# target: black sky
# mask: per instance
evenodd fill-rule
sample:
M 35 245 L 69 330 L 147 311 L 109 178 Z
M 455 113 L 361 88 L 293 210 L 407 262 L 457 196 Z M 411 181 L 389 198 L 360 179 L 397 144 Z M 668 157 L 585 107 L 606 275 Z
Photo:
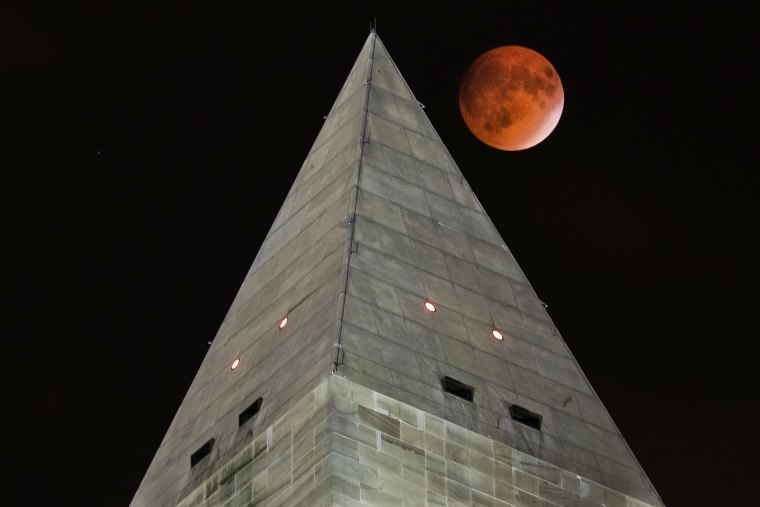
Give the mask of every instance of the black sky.
M 128 505 L 257 251 L 376 18 L 379 35 L 489 215 L 521 265 L 611 415 L 668 506 L 751 505 L 758 452 L 754 413 L 758 399 L 756 328 L 750 325 L 756 300 L 757 212 L 757 49 L 760 43 L 751 12 L 715 7 L 666 10 L 657 4 L 623 3 L 593 8 L 541 2 L 415 3 L 414 7 L 365 4 L 259 7 L 253 2 L 190 2 L 185 1 L 87 5 L 4 7 L 0 19 L 0 61 L 4 164 L 0 196 L 5 204 L 6 285 L 10 297 L 4 335 L 6 443 L 4 501 L 14 505 Z M 487 49 L 508 44 L 527 46 L 547 56 L 559 73 L 565 89 L 565 110 L 556 131 L 538 147 L 519 153 L 498 152 L 479 143 L 461 122 L 457 104 L 458 83 L 470 62 Z

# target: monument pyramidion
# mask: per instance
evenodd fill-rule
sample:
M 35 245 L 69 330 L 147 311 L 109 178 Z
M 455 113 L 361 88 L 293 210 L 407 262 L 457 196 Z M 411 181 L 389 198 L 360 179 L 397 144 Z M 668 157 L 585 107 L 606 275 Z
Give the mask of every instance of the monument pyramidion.
M 131 503 L 135 506 L 411 506 L 433 505 L 639 507 L 663 503 L 585 377 L 535 293 L 374 31 L 365 43 Z

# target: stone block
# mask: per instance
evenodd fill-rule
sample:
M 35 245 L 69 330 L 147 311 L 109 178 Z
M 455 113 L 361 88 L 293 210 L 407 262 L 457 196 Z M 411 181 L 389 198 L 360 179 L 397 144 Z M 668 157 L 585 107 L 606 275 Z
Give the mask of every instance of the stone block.
M 497 480 L 494 481 L 495 497 L 499 499 L 510 503 L 514 502 L 515 498 L 515 491 L 514 487 L 511 483 L 511 478 L 509 482 L 505 482 Z
M 420 300 L 419 296 L 398 291 L 399 300 L 402 304 L 400 314 L 406 318 L 424 326 L 438 334 L 440 339 L 441 335 L 452 339 L 467 340 L 467 331 L 460 313 L 455 309 L 451 309 L 446 307 L 440 308 L 435 314 L 435 318 L 432 318 L 429 313 L 425 311 Z M 430 355 L 434 357 L 440 357 L 440 354 L 431 353 Z
M 391 396 L 398 396 L 397 390 L 393 385 L 366 374 L 359 370 L 344 365 L 335 373 L 348 380 L 370 387 L 376 392 Z
M 608 432 L 558 411 L 554 415 L 558 428 L 565 440 L 583 449 L 592 450 L 597 454 L 610 458 L 619 463 L 631 463 L 633 459 L 629 450 L 620 436 L 614 433 Z
M 448 176 L 450 185 L 456 201 L 460 204 L 478 211 L 483 211 L 474 193 L 465 180 L 463 176 L 456 174 L 449 173 Z
M 338 475 L 333 475 L 332 478 L 333 483 L 332 490 L 353 499 L 358 501 L 360 498 L 360 485 L 352 481 L 346 479 Z
M 369 99 L 369 110 L 372 112 L 387 118 L 391 121 L 403 126 L 406 130 L 412 130 L 430 136 L 435 136 L 434 130 L 427 119 L 424 115 L 419 104 L 409 92 L 401 96 L 385 92 L 382 88 L 374 86 Z M 376 75 L 381 75 L 378 68 Z
M 624 495 L 615 491 L 605 488 L 604 493 L 604 503 L 605 507 L 628 507 L 628 498 Z
M 478 491 L 490 496 L 494 496 L 495 492 L 495 480 L 493 474 L 482 473 L 471 467 L 470 472 L 470 485 L 473 490 L 473 496 L 477 490 Z
M 465 505 L 471 505 L 471 489 L 463 483 L 450 479 L 446 479 L 446 486 L 447 496 L 450 502 L 458 502 Z
M 514 387 L 514 391 L 519 394 L 533 399 L 543 401 L 552 406 L 560 405 L 561 408 L 576 406 L 572 389 L 567 386 L 561 384 L 555 388 L 555 384 L 546 383 L 549 386 L 554 388 L 548 392 L 544 389 L 543 378 L 535 371 L 529 370 L 521 366 L 510 364 L 509 368 Z
M 380 473 L 380 489 L 404 500 L 404 505 L 424 507 L 425 499 L 425 489 L 418 484 L 414 484 L 404 479 L 400 475 Z
M 400 208 L 405 227 L 406 233 L 409 237 L 433 247 L 447 252 L 442 234 L 441 228 L 437 221 L 432 219 L 426 214 L 420 214 L 409 209 L 405 208 Z
M 428 472 L 428 474 L 435 474 L 446 477 L 446 462 L 445 458 L 433 455 L 427 454 L 425 458 L 425 468 Z
M 404 128 L 400 126 L 374 114 L 371 113 L 367 115 L 367 135 L 369 139 L 369 143 L 380 143 L 402 153 L 411 154 L 411 150 Z
M 518 507 L 561 507 L 554 503 L 531 494 L 520 490 L 515 490 L 515 506 Z
M 441 494 L 428 490 L 426 495 L 427 503 L 428 507 L 447 507 L 447 500 L 445 494 Z
M 403 442 L 420 449 L 425 449 L 425 432 L 409 424 L 402 423 L 400 427 L 400 440 Z
M 371 404 L 364 405 L 364 407 L 395 419 L 400 419 L 400 414 L 399 401 L 392 397 L 378 393 L 374 393 Z
M 446 460 L 446 478 L 452 480 L 456 481 L 462 484 L 469 486 L 471 485 L 470 476 L 470 470 L 468 466 L 460 464 L 451 460 Z
M 381 433 L 380 451 L 395 457 L 401 461 L 401 463 L 420 468 L 424 468 L 425 458 L 425 454 L 424 450 L 410 444 L 404 442 L 387 434 Z
M 470 467 L 469 451 L 468 448 L 455 443 L 450 440 L 445 440 L 445 458 L 465 467 Z
M 329 475 L 319 482 L 317 484 L 307 496 L 304 500 L 304 505 L 314 505 L 316 500 L 320 498 L 324 495 L 328 495 L 334 492 L 344 495 L 355 500 L 359 500 L 360 496 L 360 486 L 343 478 L 336 475 Z
M 437 334 L 431 328 L 405 318 L 401 315 L 395 314 L 373 307 L 373 313 L 378 330 L 380 335 L 396 343 L 412 348 L 416 351 L 426 356 L 440 360 L 445 359 L 445 355 L 440 344 Z
M 472 507 L 511 507 L 511 504 L 508 504 L 491 496 L 475 490 L 472 490 Z
M 575 503 L 579 503 L 579 498 L 568 491 L 555 484 L 543 480 L 539 480 L 538 496 L 561 506 L 572 505 Z
M 429 414 L 425 414 L 424 418 L 425 424 L 425 431 L 433 435 L 440 437 L 445 437 L 445 421 L 439 417 Z
M 616 433 L 617 430 L 605 408 L 597 398 L 583 393 L 577 393 L 576 396 L 578 403 L 581 417 L 586 421 L 608 431 Z
M 322 441 L 322 444 L 326 444 L 328 447 L 330 452 L 340 454 L 354 460 L 359 460 L 358 449 L 359 443 L 354 440 L 335 433 L 331 433 L 328 438 Z M 317 444 L 317 449 L 319 449 L 320 444 Z
M 456 172 L 453 162 L 449 158 L 444 146 L 440 141 L 407 130 L 407 135 L 412 155 L 420 161 L 438 168 L 447 172 Z
M 379 487 L 379 478 L 377 470 L 362 464 L 357 460 L 352 459 L 341 454 L 334 453 L 327 459 L 332 467 L 333 472 L 345 478 L 375 487 Z
M 403 507 L 403 502 L 401 498 L 390 493 L 378 489 L 365 484 L 360 484 L 361 492 L 361 501 L 367 505 L 376 505 L 386 507 Z
M 421 429 L 424 425 L 423 412 L 414 407 L 408 405 L 402 402 L 399 406 L 399 418 L 401 422 L 406 424 L 415 428 Z M 415 354 L 418 365 L 421 354 Z
M 362 373 L 385 383 L 392 384 L 394 383 L 392 372 L 381 363 L 374 362 L 354 353 L 354 351 L 361 351 L 369 356 L 368 349 L 377 348 L 381 347 L 374 347 L 358 348 L 352 345 L 349 341 L 343 349 L 342 361 L 341 368 L 348 368 Z M 378 356 L 373 356 L 374 358 L 384 362 L 382 355 Z
M 268 475 L 266 471 L 255 476 L 252 482 L 252 495 L 255 502 L 263 502 L 265 498 L 269 497 L 268 479 Z
M 357 212 L 360 216 L 368 218 L 377 223 L 384 226 L 397 231 L 402 234 L 407 235 L 408 233 L 402 213 L 403 208 L 387 199 L 384 199 L 369 192 L 361 191 L 357 200 Z
M 292 475 L 291 476 L 292 464 L 291 457 L 290 454 L 283 456 L 278 460 L 272 463 L 272 465 L 268 470 L 268 484 L 269 490 L 272 495 L 277 495 L 290 488 Z
M 375 449 L 365 445 L 359 445 L 359 459 L 360 463 L 379 472 L 401 475 L 401 463 L 399 459 L 384 453 L 380 452 Z
M 453 284 L 448 280 L 426 273 L 422 273 L 422 280 L 424 284 L 424 294 L 437 306 L 444 306 L 456 311 L 459 306 L 459 300 Z
M 370 304 L 394 313 L 400 314 L 401 311 L 394 287 L 386 283 L 371 277 L 359 271 L 350 270 L 349 277 L 349 286 L 348 293 L 355 297 Z
M 523 453 L 516 453 L 515 460 L 513 466 L 524 472 L 544 480 L 552 484 L 560 486 L 561 482 L 561 472 L 559 468 L 544 461 Z
M 239 470 L 235 475 L 234 481 L 236 490 L 241 489 L 243 485 L 252 481 L 253 477 L 253 463 L 249 463 Z
M 253 491 L 252 490 L 252 483 L 247 483 L 241 487 L 236 489 L 236 493 L 228 502 L 224 504 L 224 507 L 247 507 L 252 500 Z
M 395 72 L 389 72 L 387 69 L 393 65 L 389 60 L 386 53 L 375 54 L 377 64 L 373 70 L 372 79 L 372 87 L 377 87 L 387 92 L 402 98 L 413 98 L 412 94 L 399 74 Z
M 471 469 L 490 476 L 495 476 L 495 461 L 493 458 L 480 453 L 474 450 L 470 450 L 469 456 Z
M 437 386 L 433 387 L 418 380 L 421 375 L 416 362 L 414 367 L 404 368 L 403 370 L 407 375 L 396 370 L 392 371 L 393 382 L 400 391 L 405 391 L 413 394 L 421 398 L 427 399 L 434 402 L 441 402 L 440 390 Z M 417 357 L 410 353 L 408 358 L 413 360 Z
M 511 284 L 517 303 L 518 308 L 523 312 L 530 314 L 541 319 L 546 319 L 546 311 L 536 295 L 532 287 L 526 283 L 519 283 L 514 280 Z
M 524 472 L 518 469 L 513 469 L 513 484 L 517 489 L 535 494 L 538 494 L 538 483 L 539 479 L 534 476 Z
M 419 270 L 414 267 L 371 247 L 363 247 L 362 239 L 366 236 L 362 233 L 357 235 L 360 242 L 359 251 L 352 257 L 351 268 L 365 272 L 369 275 L 387 282 L 406 291 L 424 297 L 425 289 L 422 283 Z M 367 223 L 360 219 L 357 223 L 357 232 L 364 229 Z
M 362 406 L 358 406 L 358 415 L 360 422 L 385 434 L 396 438 L 400 437 L 400 423 L 398 420 L 391 417 L 366 408 Z
M 404 480 L 416 485 L 420 485 L 425 483 L 426 475 L 424 467 L 420 467 L 415 464 L 406 464 L 402 463 L 401 472 L 401 476 Z
M 431 470 L 426 470 L 426 481 L 425 483 L 428 490 L 433 492 L 438 495 L 445 497 L 447 496 L 446 487 L 446 479 L 445 474 L 441 473 L 441 474 L 434 472 Z
M 359 423 L 355 417 L 350 417 L 339 414 L 334 414 L 330 416 L 328 424 L 331 431 L 338 435 L 358 443 L 370 446 L 375 446 L 377 439 L 377 431 L 374 429 Z
M 424 433 L 424 443 L 423 447 L 425 450 L 427 456 L 431 453 L 440 456 L 445 456 L 445 440 L 441 438 L 435 436 L 429 433 Z
M 397 178 L 366 163 L 362 165 L 362 178 L 361 187 L 363 194 L 367 192 L 389 201 L 403 208 L 406 208 L 424 216 L 431 216 L 425 199 L 423 189 Z
M 447 424 L 446 429 L 446 435 L 448 439 L 486 456 L 492 456 L 493 448 L 490 439 L 472 431 L 457 427 L 453 425 Z
M 314 487 L 314 475 L 312 473 L 307 475 L 303 475 L 299 478 L 294 477 L 294 481 L 292 485 L 292 493 L 286 505 L 291 506 L 298 506 L 303 505 L 303 501 L 304 499 Z
M 532 347 L 534 356 L 538 367 L 539 373 L 543 376 L 558 382 L 569 386 L 581 392 L 591 393 L 590 388 L 582 373 L 576 363 L 570 358 L 564 357 L 539 347 Z
M 403 153 L 393 150 L 388 149 L 384 150 L 387 171 L 396 177 L 401 178 L 439 196 L 452 200 L 454 197 L 447 177 L 445 173 L 437 168 L 422 163 Z
M 344 318 L 344 322 L 352 325 L 376 335 L 378 332 L 372 312 L 371 307 L 368 303 L 347 295 L 345 301 Z
M 458 303 L 457 309 L 465 316 L 481 322 L 488 323 L 493 321 L 490 312 L 489 306 L 485 298 L 479 294 L 463 287 L 456 285 L 454 286 Z M 480 340 L 485 341 L 485 337 L 490 339 L 490 333 L 483 336 Z

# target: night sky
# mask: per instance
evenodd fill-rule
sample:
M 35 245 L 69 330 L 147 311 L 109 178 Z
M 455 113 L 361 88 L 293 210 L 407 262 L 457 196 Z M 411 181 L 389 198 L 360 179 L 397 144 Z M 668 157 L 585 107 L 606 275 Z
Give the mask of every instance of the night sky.
M 3 324 L 4 410 L 3 505 L 119 506 L 128 505 L 319 130 L 376 18 L 377 32 L 452 155 L 534 287 L 618 427 L 668 506 L 752 506 L 757 478 L 758 332 L 749 322 L 756 313 L 757 199 L 757 50 L 760 40 L 750 12 L 702 7 L 668 10 L 639 2 L 592 8 L 538 2 L 415 3 L 413 9 L 354 1 L 341 9 L 330 4 L 260 8 L 253 2 L 94 2 L 90 5 L 3 7 L 0 17 L 0 50 L 3 182 L 5 283 L 11 298 Z M 458 84 L 469 64 L 483 52 L 507 43 L 530 47 L 550 59 L 563 81 L 566 105 L 558 127 L 546 141 L 525 152 L 499 152 L 480 143 L 467 130 L 458 112 Z

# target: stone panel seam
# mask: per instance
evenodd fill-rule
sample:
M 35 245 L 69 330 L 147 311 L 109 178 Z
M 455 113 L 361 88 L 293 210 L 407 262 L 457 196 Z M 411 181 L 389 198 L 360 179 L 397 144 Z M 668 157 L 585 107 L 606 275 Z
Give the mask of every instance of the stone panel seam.
M 353 205 L 353 209 L 349 218 L 351 228 L 348 247 L 349 249 L 346 269 L 345 284 L 340 305 L 341 309 L 341 313 L 336 346 L 335 360 L 333 364 L 333 372 L 337 371 L 342 362 L 342 345 L 343 325 L 345 314 L 345 302 L 349 287 L 351 269 L 350 265 L 354 247 L 356 224 L 356 213 L 358 206 L 358 201 L 361 190 L 360 186 L 364 159 L 365 144 L 369 142 L 367 138 L 367 134 L 369 111 L 369 104 L 371 84 L 373 76 L 375 48 L 377 41 L 377 37 L 373 29 L 371 33 L 372 41 L 372 46 L 370 50 L 369 67 L 365 84 L 366 97 L 363 111 L 364 117 L 362 132 L 360 142 L 360 153 L 357 171 L 357 180 Z
M 529 345 L 546 351 L 554 355 L 561 357 L 565 357 L 558 354 L 546 348 L 536 344 L 530 340 L 516 333 L 510 331 L 506 334 L 510 334 L 525 342 Z M 376 277 L 371 274 L 364 271 L 359 271 L 363 274 L 369 278 L 379 281 L 393 287 L 394 291 L 399 290 L 405 293 L 415 295 L 419 295 L 405 290 L 392 284 L 385 280 Z M 446 337 L 459 342 L 468 346 L 473 346 L 470 342 L 465 342 L 459 337 L 452 336 L 441 332 L 437 330 L 431 329 L 431 330 Z M 472 321 L 490 325 L 492 323 L 484 323 L 474 318 L 469 316 L 465 316 L 454 309 L 448 309 L 460 316 L 465 317 Z M 349 294 L 354 298 L 367 304 L 371 306 L 375 306 L 372 302 L 364 299 L 355 294 Z M 390 310 L 384 308 L 380 308 L 384 311 L 391 314 L 401 318 L 405 320 L 409 320 L 404 315 L 396 313 Z M 510 305 L 503 304 L 504 306 L 508 306 L 515 309 L 522 314 L 530 316 L 530 314 L 527 314 L 516 308 Z M 419 324 L 425 326 L 419 322 L 415 321 L 411 321 Z M 443 308 L 447 308 L 447 307 L 439 305 Z M 363 248 L 371 248 L 366 246 Z M 351 269 L 355 269 L 357 268 L 352 268 L 348 267 Z M 571 388 L 573 386 L 567 386 Z M 557 382 L 556 380 L 553 381 Z
M 243 324 L 236 330 L 230 330 L 231 332 L 225 341 L 225 343 L 242 332 L 252 323 L 262 316 L 274 306 L 275 306 L 278 300 L 266 306 Z M 266 289 L 266 284 L 264 284 L 261 289 L 253 294 L 239 305 L 236 311 L 240 310 L 249 300 L 261 293 L 261 290 Z M 283 290 L 283 296 L 300 283 L 302 279 L 299 279 Z M 301 256 L 290 264 L 284 268 L 279 273 L 286 270 L 301 260 Z M 325 258 L 326 258 L 333 254 L 341 248 L 340 245 L 329 252 Z M 326 285 L 325 283 L 314 290 L 318 290 Z M 341 271 L 345 268 L 343 266 L 338 270 L 333 271 Z M 278 316 L 274 316 L 273 321 L 277 319 Z
M 322 188 L 308 201 L 303 204 L 298 208 L 291 211 L 291 216 L 285 218 L 283 222 L 277 225 L 277 227 L 270 229 L 264 241 L 272 235 L 290 223 L 290 222 L 299 212 L 316 198 L 321 192 L 330 187 L 332 183 L 342 176 L 351 168 L 354 162 L 349 162 L 344 168 L 340 169 L 336 175 L 330 181 L 326 182 Z M 352 146 L 348 145 L 337 153 L 329 160 L 323 163 L 321 169 L 327 167 L 330 162 L 340 156 L 346 151 L 350 150 Z M 319 170 L 317 172 L 299 185 L 297 189 L 298 191 L 312 181 L 315 177 L 319 176 Z M 270 260 L 266 259 L 259 268 Z M 290 198 L 290 192 L 288 196 Z
M 235 334 L 241 330 L 246 327 L 259 316 L 263 314 L 265 310 L 263 310 L 252 318 L 248 319 L 238 330 L 232 330 L 231 336 Z M 239 304 L 235 310 L 230 316 L 230 317 L 235 313 L 236 313 L 244 307 L 244 305 L 254 297 L 259 294 L 260 290 L 251 295 Z M 296 259 L 287 266 L 274 275 L 273 279 L 282 272 L 291 267 L 295 264 L 302 260 L 303 257 L 309 254 L 308 250 L 306 253 Z M 330 251 L 320 262 L 325 258 L 329 257 L 329 255 L 334 253 L 340 247 L 336 247 L 336 248 Z M 301 279 L 293 283 L 289 288 L 296 286 L 300 283 Z M 332 230 L 342 222 L 338 221 L 330 230 Z M 287 290 L 283 291 L 283 297 L 287 292 Z M 295 237 L 291 242 L 296 240 Z M 320 219 L 318 216 L 316 220 Z M 288 245 L 286 244 L 284 247 Z
M 325 207 L 323 211 L 313 219 L 300 227 L 298 232 L 304 231 L 322 217 L 327 212 L 331 210 L 332 205 L 336 204 L 342 200 L 343 194 L 338 194 L 334 200 L 324 205 Z M 278 249 L 273 251 L 269 252 L 266 258 L 262 258 L 259 265 L 256 270 L 251 273 L 252 274 L 259 271 L 259 268 L 270 260 L 288 244 L 297 239 L 298 233 Z M 286 222 L 280 225 L 273 233 L 275 233 L 284 230 L 289 221 L 294 219 L 295 215 L 289 218 Z M 272 237 L 268 236 L 264 241 L 264 245 Z
M 387 170 L 382 168 L 377 168 L 384 173 L 391 175 L 392 177 L 413 185 L 421 189 L 426 192 L 429 192 L 441 198 L 454 203 L 459 206 L 462 206 L 473 211 L 480 211 L 451 200 L 450 198 L 425 187 L 422 187 L 416 182 L 411 181 L 395 173 L 392 173 Z M 376 144 L 382 145 L 383 149 L 391 150 L 410 158 L 420 165 L 425 166 L 424 169 L 438 171 L 448 178 L 449 173 L 420 159 L 416 158 L 412 155 L 408 155 L 378 140 Z M 406 130 L 406 128 L 396 124 L 393 124 L 403 128 Z M 389 120 L 385 120 L 389 123 L 394 123 Z

